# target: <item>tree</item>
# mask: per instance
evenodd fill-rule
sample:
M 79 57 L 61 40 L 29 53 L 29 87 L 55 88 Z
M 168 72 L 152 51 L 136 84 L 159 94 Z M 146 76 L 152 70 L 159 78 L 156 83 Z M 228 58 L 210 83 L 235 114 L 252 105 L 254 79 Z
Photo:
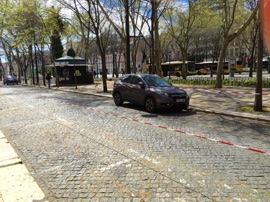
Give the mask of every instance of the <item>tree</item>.
M 89 1 L 88 3 L 89 7 L 88 16 L 89 14 L 89 19 L 93 28 L 93 33 L 95 34 L 96 38 L 97 45 L 101 56 L 102 66 L 103 89 L 104 92 L 108 92 L 107 85 L 107 81 L 106 83 L 107 77 L 106 58 L 106 50 L 108 47 L 109 42 L 109 38 L 111 31 L 111 26 L 108 26 L 106 22 L 104 17 L 100 11 L 100 7 L 99 0 L 94 0 L 91 5 Z
M 18 1 L 7 1 L 5 6 L 1 7 L 4 11 L 5 14 L 3 20 L 4 24 L 1 28 L 4 33 L 3 40 L 9 39 L 11 47 L 10 51 L 14 56 L 8 58 L 13 58 L 16 62 L 18 67 L 19 79 L 20 81 L 20 74 L 22 71 L 26 75 L 27 70 L 29 65 L 31 67 L 33 75 L 33 84 L 39 83 L 39 70 L 37 61 L 38 59 L 36 50 L 38 50 L 41 56 L 42 68 L 43 76 L 45 71 L 45 64 L 43 56 L 44 50 L 44 45 L 49 43 L 49 37 L 52 33 L 51 28 L 53 28 L 52 23 L 48 24 L 49 21 L 45 20 L 47 13 L 45 4 L 37 0 L 20 0 Z M 28 49 L 32 47 L 35 51 Z M 34 73 L 34 66 L 36 66 L 36 70 Z M 32 59 L 34 54 L 35 60 Z M 26 76 L 25 77 L 25 81 L 27 84 Z M 28 61 L 30 62 L 26 62 L 26 57 Z M 36 83 L 34 79 L 34 78 L 36 78 Z M 43 79 L 44 83 L 45 81 L 44 77 Z M 24 64 L 28 64 L 28 65 L 23 65 Z
M 262 111 L 262 67 L 263 49 L 264 49 L 263 42 L 262 29 L 263 28 L 259 27 L 259 33 L 258 46 L 258 50 L 257 67 L 256 85 L 256 92 L 255 97 L 254 110 L 257 111 Z
M 50 15 L 48 20 L 49 20 L 53 21 L 55 25 L 50 38 L 51 42 L 51 52 L 53 61 L 63 56 L 64 49 L 63 47 L 60 33 L 63 32 L 64 26 L 59 11 L 60 13 L 60 9 L 56 10 L 52 7 L 49 12 Z
M 187 62 L 187 56 L 188 50 L 193 42 L 196 33 L 198 29 L 202 27 L 203 25 L 202 21 L 200 21 L 201 11 L 203 10 L 201 4 L 198 4 L 198 2 L 190 0 L 188 0 L 188 7 L 186 11 L 186 9 L 182 9 L 174 10 L 174 12 L 170 17 L 170 27 L 169 32 L 170 34 L 173 38 L 181 51 L 182 60 Z M 187 73 L 187 68 L 185 64 L 183 66 L 182 75 L 185 80 L 187 76 L 186 71 Z M 175 17 L 172 17 L 174 13 Z M 173 23 L 176 22 L 175 24 Z
M 237 14 L 239 10 L 237 9 L 244 9 L 243 5 L 243 1 L 233 0 L 229 1 L 227 0 L 224 0 L 220 1 L 214 2 L 214 8 L 222 8 L 220 9 L 222 10 L 218 9 L 217 11 L 221 12 L 220 17 L 221 17 L 222 25 L 223 36 L 222 39 L 222 46 L 220 52 L 218 63 L 217 71 L 216 88 L 222 88 L 222 80 L 223 66 L 223 62 L 225 58 L 226 52 L 230 42 L 241 34 L 254 18 L 256 16 L 258 9 L 258 3 L 251 12 L 251 13 L 246 15 L 246 21 L 239 27 L 238 25 L 236 29 L 233 29 L 235 24 L 237 24 Z
M 249 56 L 250 60 L 249 61 L 250 64 L 249 77 L 252 77 L 253 75 L 253 71 L 255 68 L 255 49 L 258 43 L 258 33 L 259 27 L 258 18 L 256 15 L 253 20 L 252 20 L 250 24 L 240 37 L 242 42 L 249 51 L 251 53 Z

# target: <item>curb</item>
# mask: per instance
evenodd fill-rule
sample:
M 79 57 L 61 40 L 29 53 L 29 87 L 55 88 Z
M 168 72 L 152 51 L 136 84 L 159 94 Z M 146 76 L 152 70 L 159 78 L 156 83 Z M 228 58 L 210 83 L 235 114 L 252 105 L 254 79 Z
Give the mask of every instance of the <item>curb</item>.
M 200 108 L 190 104 L 189 109 L 194 109 L 192 110 L 208 113 L 217 114 L 229 116 L 234 117 L 244 118 L 249 119 L 255 120 L 264 121 L 270 122 L 270 116 L 268 117 L 261 115 L 257 115 L 246 113 L 242 113 L 233 111 L 225 110 L 206 109 L 204 109 Z M 56 88 L 51 88 L 51 90 L 69 92 L 80 94 L 92 95 L 101 97 L 112 98 L 112 95 L 108 93 L 108 94 L 95 93 L 91 92 L 85 92 L 66 89 Z M 44 88 L 48 88 L 45 86 L 33 86 L 35 87 Z M 112 92 L 112 88 L 107 90 L 111 90 Z
M 224 115 L 234 117 L 244 118 L 249 119 L 255 120 L 266 121 L 270 122 L 270 116 L 269 118 L 262 115 L 254 115 L 247 113 L 243 113 L 231 111 L 225 110 L 203 109 L 199 108 L 195 106 L 190 105 L 191 108 L 196 111 L 199 111 L 207 113 L 211 113 Z
M 21 202 L 28 201 L 44 201 L 45 197 L 44 193 L 42 191 L 21 160 L 15 151 L 12 146 L 0 130 L 0 201 L 23 201 Z

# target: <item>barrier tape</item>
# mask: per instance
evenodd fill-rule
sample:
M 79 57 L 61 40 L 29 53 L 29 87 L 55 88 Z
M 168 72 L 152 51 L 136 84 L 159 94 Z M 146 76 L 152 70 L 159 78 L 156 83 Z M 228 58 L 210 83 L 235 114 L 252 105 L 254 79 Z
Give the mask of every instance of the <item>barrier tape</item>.
M 125 116 L 121 116 L 113 113 L 111 113 L 104 111 L 91 107 L 87 107 L 70 103 L 62 101 L 52 98 L 45 98 L 47 99 L 55 101 L 59 103 L 66 104 L 66 105 L 75 106 L 81 108 L 85 108 L 99 113 L 103 113 L 106 115 L 112 116 L 116 118 L 120 118 L 126 120 L 138 123 L 142 123 L 142 124 L 150 126 L 155 127 L 162 129 L 167 130 L 185 135 L 187 135 L 206 140 L 229 146 L 231 146 L 246 150 L 262 154 L 266 155 L 270 155 L 270 152 L 267 152 L 262 150 L 249 147 L 247 147 L 239 145 L 229 142 L 221 140 L 210 138 L 206 136 L 195 134 L 184 131 L 180 129 L 176 129 L 170 128 L 166 126 L 161 125 L 157 125 L 150 122 L 147 122 L 132 118 L 129 118 Z
M 236 91 L 224 90 L 214 90 L 195 88 L 181 88 L 179 89 L 186 90 L 195 91 L 202 92 L 217 93 L 223 93 L 236 94 L 251 95 L 255 95 L 270 96 L 270 94 L 269 93 L 265 93 L 259 94 L 261 93 L 247 92 Z

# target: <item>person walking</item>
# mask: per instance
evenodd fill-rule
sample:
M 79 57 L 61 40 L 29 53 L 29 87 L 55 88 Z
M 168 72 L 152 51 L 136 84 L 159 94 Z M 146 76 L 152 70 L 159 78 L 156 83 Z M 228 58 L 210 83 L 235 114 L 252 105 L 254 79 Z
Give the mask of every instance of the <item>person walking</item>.
M 46 78 L 48 85 L 49 90 L 51 86 L 51 75 L 48 73 L 47 72 Z
M 121 72 L 122 76 L 126 73 L 125 72 L 123 68 L 121 68 Z

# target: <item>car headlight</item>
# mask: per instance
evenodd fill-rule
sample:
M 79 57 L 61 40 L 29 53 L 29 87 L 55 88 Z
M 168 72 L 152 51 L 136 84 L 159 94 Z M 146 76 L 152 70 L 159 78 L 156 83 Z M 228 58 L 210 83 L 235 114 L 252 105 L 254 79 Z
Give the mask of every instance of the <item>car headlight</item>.
M 161 91 L 157 92 L 158 93 L 161 95 L 169 97 L 169 94 L 164 92 L 159 92 Z
M 165 92 L 163 92 L 154 88 L 150 88 L 150 91 L 152 91 L 161 95 L 169 97 L 169 94 Z

